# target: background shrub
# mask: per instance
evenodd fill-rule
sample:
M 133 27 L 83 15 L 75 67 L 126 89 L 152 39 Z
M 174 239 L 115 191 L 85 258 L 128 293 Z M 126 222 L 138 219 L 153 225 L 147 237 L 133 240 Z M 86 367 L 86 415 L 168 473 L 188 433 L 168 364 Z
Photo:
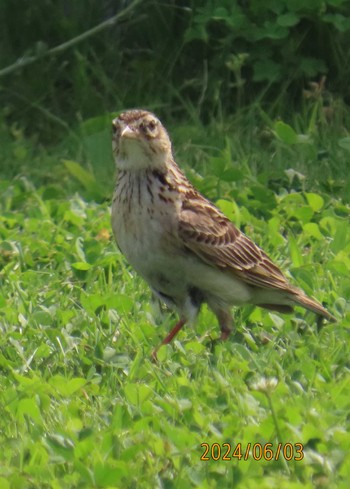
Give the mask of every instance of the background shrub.
M 308 81 L 317 79 L 326 74 L 328 91 L 348 101 L 350 96 L 348 80 L 350 73 L 350 3 L 344 0 L 251 0 L 189 0 L 171 1 L 144 0 L 136 4 L 121 21 L 58 54 L 41 57 L 47 50 L 76 37 L 131 5 L 131 1 L 96 1 L 39 0 L 29 3 L 18 0 L 2 0 L 0 7 L 0 26 L 2 34 L 0 53 L 2 68 L 29 56 L 39 57 L 36 62 L 8 74 L 1 79 L 0 102 L 7 122 L 15 122 L 31 134 L 39 132 L 42 140 L 55 141 L 67 130 L 66 125 L 109 111 L 134 106 L 147 106 L 181 118 L 185 108 L 187 116 L 194 107 L 204 121 L 219 114 L 232 113 L 248 104 L 260 102 L 271 111 L 280 110 L 281 102 L 299 103 Z

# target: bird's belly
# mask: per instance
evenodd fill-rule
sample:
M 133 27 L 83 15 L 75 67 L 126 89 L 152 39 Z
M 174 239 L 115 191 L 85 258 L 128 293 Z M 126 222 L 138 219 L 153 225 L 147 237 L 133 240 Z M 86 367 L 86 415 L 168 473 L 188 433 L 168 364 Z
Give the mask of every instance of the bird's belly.
M 210 266 L 201 261 L 198 263 L 188 263 L 188 272 L 191 276 L 191 282 L 193 286 L 201 290 L 205 297 L 207 302 L 213 302 L 220 303 L 224 306 L 239 305 L 251 302 L 252 294 L 252 290 L 250 286 L 234 276 L 234 274 L 218 268 Z
M 229 305 L 243 304 L 251 301 L 252 291 L 251 287 L 238 279 L 232 274 L 209 265 L 184 247 L 177 234 L 176 211 L 170 202 L 167 206 L 162 205 L 160 210 L 154 207 L 150 214 L 150 203 L 146 198 L 140 202 L 125 203 L 121 202 L 112 208 L 112 227 L 118 245 L 130 264 L 149 284 L 154 290 L 172 298 L 179 305 L 184 302 L 191 286 L 198 289 L 206 302 L 214 301 Z
M 183 252 L 177 248 L 175 232 L 176 224 L 173 220 L 172 213 L 154 214 L 150 215 L 146 206 L 137 206 L 130 208 L 126 211 L 121 206 L 116 212 L 112 212 L 112 225 L 117 244 L 128 261 L 139 274 L 156 290 L 167 295 L 182 294 L 186 287 L 180 283 L 183 266 Z

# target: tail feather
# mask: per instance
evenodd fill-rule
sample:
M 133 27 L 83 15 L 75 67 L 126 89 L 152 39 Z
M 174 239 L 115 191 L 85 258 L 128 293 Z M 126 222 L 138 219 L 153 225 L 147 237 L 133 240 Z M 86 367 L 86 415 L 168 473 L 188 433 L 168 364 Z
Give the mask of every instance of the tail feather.
M 320 303 L 313 299 L 312 299 L 299 290 L 298 290 L 292 298 L 295 303 L 302 306 L 307 309 L 323 317 L 331 322 L 336 322 L 336 318 L 325 309 Z

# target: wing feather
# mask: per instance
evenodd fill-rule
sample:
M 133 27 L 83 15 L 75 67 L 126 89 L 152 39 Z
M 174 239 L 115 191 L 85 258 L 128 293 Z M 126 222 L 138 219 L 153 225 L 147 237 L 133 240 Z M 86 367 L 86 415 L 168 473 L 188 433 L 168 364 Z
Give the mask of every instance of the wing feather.
M 184 198 L 179 218 L 179 235 L 185 247 L 190 250 L 210 265 L 229 270 L 250 285 L 267 288 L 278 289 L 292 292 L 296 289 L 289 283 L 280 270 L 263 251 L 244 234 L 217 208 L 198 193 L 193 191 Z

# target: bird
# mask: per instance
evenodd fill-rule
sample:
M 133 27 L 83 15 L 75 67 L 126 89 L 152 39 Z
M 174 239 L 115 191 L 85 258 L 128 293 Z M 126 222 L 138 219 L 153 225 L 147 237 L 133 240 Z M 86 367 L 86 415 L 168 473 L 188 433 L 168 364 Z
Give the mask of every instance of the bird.
M 160 346 L 169 343 L 187 322 L 193 324 L 204 302 L 216 316 L 221 332 L 220 339 L 227 340 L 233 328 L 232 306 L 251 304 L 282 313 L 291 313 L 295 306 L 300 306 L 331 322 L 337 321 L 335 317 L 318 302 L 308 296 L 298 287 L 290 283 L 283 273 L 267 254 L 237 227 L 210 201 L 201 194 L 190 182 L 175 161 L 171 141 L 167 131 L 156 115 L 144 109 L 132 109 L 123 112 L 112 121 L 112 148 L 117 170 L 117 178 L 111 206 L 111 225 L 117 245 L 131 266 L 149 285 L 154 295 L 169 308 L 178 312 L 179 321 L 153 352 L 155 361 Z

